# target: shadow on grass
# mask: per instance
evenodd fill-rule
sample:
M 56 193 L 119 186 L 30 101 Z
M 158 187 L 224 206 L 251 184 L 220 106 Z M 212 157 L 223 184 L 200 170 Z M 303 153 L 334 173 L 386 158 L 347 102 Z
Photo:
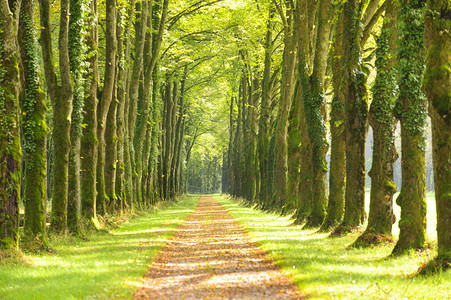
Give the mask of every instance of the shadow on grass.
M 197 198 L 187 197 L 181 201 L 159 211 L 138 217 L 125 224 L 109 233 L 100 232 L 92 235 L 88 242 L 73 238 L 69 241 L 59 240 L 53 246 L 58 254 L 27 255 L 27 260 L 31 262 L 31 266 L 23 265 L 8 265 L 0 267 L 0 299 L 64 299 L 79 298 L 102 299 L 126 299 L 130 298 L 153 258 L 166 241 L 175 231 L 177 227 L 194 209 L 197 204 Z
M 288 217 L 281 217 L 273 213 L 268 213 L 242 206 L 228 199 L 218 196 L 214 198 L 221 203 L 242 225 L 255 241 L 261 245 L 285 271 L 289 273 L 293 280 L 308 297 L 324 299 L 334 298 L 343 299 L 451 299 L 449 292 L 451 288 L 451 271 L 427 277 L 412 277 L 417 271 L 419 267 L 434 256 L 435 251 L 417 252 L 394 258 L 389 256 L 394 244 L 385 244 L 370 248 L 347 248 L 358 238 L 358 233 L 354 233 L 341 237 L 330 239 L 327 233 L 322 233 L 315 230 L 302 230 L 300 226 L 292 225 L 292 220 Z

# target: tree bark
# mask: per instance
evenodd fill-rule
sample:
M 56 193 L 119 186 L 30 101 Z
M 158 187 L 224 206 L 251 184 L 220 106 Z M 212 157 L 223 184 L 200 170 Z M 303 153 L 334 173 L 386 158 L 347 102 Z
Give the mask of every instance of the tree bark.
M 116 64 L 117 46 L 116 25 L 117 17 L 116 4 L 116 0 L 106 0 L 106 31 L 105 35 L 106 43 L 106 60 L 104 82 L 102 96 L 99 102 L 98 116 L 97 137 L 99 142 L 98 147 L 97 172 L 97 197 L 96 199 L 97 213 L 101 215 L 105 215 L 107 211 L 106 206 L 109 200 L 105 187 L 105 148 L 106 150 L 105 133 L 109 108 L 112 101 L 115 89 L 116 75 Z
M 287 143 L 288 121 L 295 84 L 294 76 L 296 63 L 296 43 L 293 32 L 294 20 L 294 8 L 287 0 L 286 16 L 281 15 L 284 26 L 284 45 L 282 75 L 282 81 L 280 101 L 279 105 L 277 126 L 275 130 L 276 132 L 276 174 L 275 178 L 277 182 L 275 186 L 275 202 L 277 207 L 282 207 L 287 198 L 287 174 L 288 170 L 287 159 Z
M 73 90 L 70 67 L 68 44 L 69 15 L 69 0 L 61 0 L 61 7 L 58 48 L 59 46 L 59 65 L 61 77 L 61 85 L 59 86 L 57 81 L 57 77 L 53 62 L 53 56 L 50 19 L 50 4 L 48 0 L 40 0 L 41 44 L 43 56 L 45 74 L 48 90 L 53 107 L 53 120 L 54 128 L 53 132 L 54 146 L 54 163 L 53 168 L 54 172 L 53 177 L 59 179 L 54 181 L 52 192 L 52 204 L 51 227 L 53 231 L 60 233 L 65 233 L 67 226 L 68 179 L 68 160 L 70 148 L 70 136 Z
M 87 220 L 92 225 L 96 225 L 96 181 L 97 159 L 97 149 L 98 145 L 97 134 L 97 92 L 99 80 L 98 67 L 98 55 L 97 51 L 98 43 L 98 27 L 97 0 L 91 0 L 89 6 L 89 15 L 87 23 L 88 28 L 87 41 L 87 52 L 93 53 L 87 58 L 88 70 L 86 74 L 87 85 L 84 109 L 84 124 L 81 151 L 81 165 L 82 169 L 81 182 L 81 193 L 82 217 Z
M 449 268 L 451 265 L 451 236 L 449 228 L 451 228 L 451 115 L 450 102 L 451 104 L 451 97 L 450 92 L 451 88 L 450 75 L 451 53 L 451 22 L 450 18 L 451 12 L 451 7 L 448 1 L 434 1 L 428 0 L 428 7 L 429 12 L 426 19 L 425 41 L 427 49 L 426 66 L 426 70 L 423 83 L 423 87 L 429 102 L 429 116 L 431 117 L 434 172 L 434 181 L 437 217 L 437 229 L 438 255 L 436 261 L 444 268 Z
M 424 25 L 420 19 L 424 9 L 423 2 L 405 0 L 400 3 L 400 29 L 401 43 L 399 47 L 399 72 L 400 76 L 399 87 L 399 95 L 395 107 L 395 112 L 401 124 L 402 174 L 402 186 L 401 191 L 396 201 L 401 208 L 401 217 L 399 222 L 400 234 L 396 245 L 392 254 L 397 255 L 405 253 L 411 249 L 419 249 L 424 247 L 426 237 L 425 158 L 425 146 L 424 131 L 426 116 L 426 100 L 421 91 L 421 81 L 424 70 L 424 43 L 423 39 Z
M 300 130 L 301 126 L 301 112 L 302 108 L 301 103 L 300 90 L 297 86 L 295 93 L 292 106 L 291 105 L 290 113 L 288 131 L 288 184 L 287 199 L 285 207 L 286 212 L 290 212 L 296 208 L 296 213 L 301 213 L 300 200 L 300 192 L 301 176 L 306 174 L 304 168 L 301 175 L 301 139 L 302 131 Z
M 85 55 L 83 48 L 85 30 L 83 16 L 84 18 L 84 7 L 83 0 L 70 0 L 69 36 L 68 44 L 71 73 L 73 74 L 74 85 L 73 108 L 71 118 L 71 127 L 70 132 L 71 146 L 69 154 L 69 170 L 68 176 L 69 180 L 68 187 L 68 204 L 67 211 L 68 217 L 67 224 L 68 228 L 73 234 L 80 234 L 81 186 L 80 178 L 81 162 L 81 141 L 82 133 L 83 111 L 85 93 L 83 60 Z
M 127 198 L 125 179 L 125 152 L 126 128 L 125 121 L 126 99 L 127 84 L 129 79 L 129 72 L 131 40 L 131 31 L 133 16 L 134 16 L 135 0 L 133 0 L 127 7 L 127 21 L 124 35 L 120 22 L 118 25 L 117 35 L 123 35 L 122 41 L 121 45 L 119 42 L 120 40 L 118 37 L 118 53 L 119 65 L 117 79 L 117 121 L 117 162 L 116 166 L 115 193 L 118 198 L 118 208 L 122 213 L 126 207 L 126 196 Z M 124 8 L 122 8 L 121 15 L 123 14 Z
M 395 147 L 395 120 L 393 112 L 397 88 L 396 83 L 395 58 L 396 24 L 396 5 L 393 0 L 388 0 L 385 18 L 381 33 L 377 40 L 376 61 L 377 73 L 373 90 L 373 99 L 370 110 L 369 122 L 373 129 L 373 154 L 372 167 L 369 173 L 372 179 L 370 199 L 370 208 L 367 228 L 363 234 L 358 238 L 354 245 L 359 246 L 365 246 L 391 240 L 392 227 L 396 218 L 393 211 L 393 196 L 396 191 L 396 186 L 393 179 L 394 173 L 394 164 L 398 156 Z
M 262 84 L 262 94 L 260 108 L 257 144 L 257 152 L 260 181 L 257 192 L 257 200 L 260 206 L 267 201 L 268 197 L 267 180 L 268 159 L 269 129 L 269 125 L 270 115 L 269 115 L 271 95 L 271 69 L 272 63 L 273 39 L 272 34 L 274 26 L 272 20 L 274 13 L 274 6 L 271 4 L 269 11 L 269 16 L 267 22 L 267 28 L 265 40 L 265 51 L 264 70 Z M 232 140 L 232 135 L 230 137 Z
M 335 230 L 333 234 L 338 235 L 348 232 L 360 226 L 364 223 L 366 216 L 364 205 L 365 195 L 365 144 L 367 128 L 367 118 L 368 108 L 366 86 L 366 75 L 362 69 L 361 60 L 359 15 L 361 11 L 360 3 L 356 0 L 349 0 L 344 5 L 344 28 L 347 28 L 343 33 L 344 56 L 343 89 L 345 100 L 345 119 L 346 153 L 347 160 L 346 165 L 345 211 L 343 221 Z
M 24 142 L 25 172 L 24 183 L 24 192 L 23 199 L 25 208 L 24 229 L 24 235 L 22 243 L 26 248 L 48 247 L 45 230 L 45 220 L 46 214 L 45 207 L 45 203 L 47 199 L 46 186 L 46 138 L 48 133 L 48 129 L 45 119 L 46 108 L 45 103 L 45 97 L 39 77 L 34 24 L 34 1 L 22 1 L 20 15 L 18 37 L 23 70 L 22 77 L 22 127 Z
M 345 134 L 345 99 L 343 91 L 343 68 L 341 67 L 343 62 L 343 48 L 342 37 L 344 29 L 343 18 L 344 20 L 344 11 L 341 9 L 338 16 L 337 24 L 334 35 L 332 63 L 334 97 L 332 98 L 330 123 L 331 141 L 330 172 L 329 177 L 329 197 L 326 217 L 320 229 L 322 231 L 327 231 L 334 228 L 341 223 L 344 214 L 345 194 L 346 162 L 345 149 L 346 149 Z
M 17 38 L 14 18 L 7 0 L 0 0 L 0 58 L 2 62 L 0 66 L 0 249 L 17 248 L 19 243 L 19 206 L 21 183 L 21 153 L 19 114 L 20 110 L 19 105 L 20 79 L 19 76 L 19 48 L 17 44 Z

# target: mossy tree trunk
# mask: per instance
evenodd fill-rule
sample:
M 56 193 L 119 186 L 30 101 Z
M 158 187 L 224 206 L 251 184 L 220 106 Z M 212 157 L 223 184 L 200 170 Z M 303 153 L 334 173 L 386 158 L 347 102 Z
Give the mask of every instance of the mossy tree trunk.
M 361 15 L 362 3 L 356 0 L 349 0 L 344 5 L 344 15 L 343 24 L 346 29 L 343 33 L 343 61 L 345 70 L 343 73 L 343 90 L 345 98 L 345 125 L 346 147 L 346 177 L 345 200 L 345 211 L 343 221 L 334 231 L 335 235 L 346 233 L 360 226 L 364 223 L 366 216 L 364 205 L 365 195 L 365 144 L 367 128 L 367 117 L 368 109 L 366 85 L 366 75 L 362 67 L 360 41 L 361 43 L 361 36 L 359 15 Z
M 238 108 L 235 133 L 234 138 L 234 167 L 233 171 L 234 175 L 234 182 L 233 197 L 242 197 L 242 174 L 241 170 L 242 166 L 242 146 L 243 136 L 242 127 L 243 123 L 242 119 L 243 117 L 242 102 L 243 100 L 241 94 L 241 85 L 239 91 L 239 95 L 237 98 L 237 108 Z
M 83 114 L 83 110 L 85 94 L 84 73 L 83 62 L 85 54 L 84 48 L 85 24 L 85 0 L 70 0 L 70 7 L 69 32 L 69 52 L 70 66 L 74 83 L 74 89 L 73 108 L 71 118 L 71 127 L 70 131 L 71 145 L 69 156 L 69 166 L 68 201 L 67 212 L 68 216 L 67 223 L 68 228 L 72 233 L 79 234 L 80 230 L 81 189 L 80 175 L 81 165 L 81 145 Z
M 126 151 L 128 151 L 126 159 L 127 160 L 126 175 L 128 180 L 127 184 L 129 189 L 133 190 L 132 193 L 131 203 L 136 202 L 137 192 L 135 188 L 137 179 L 135 155 L 135 151 L 137 151 L 134 146 L 136 122 L 138 107 L 140 79 L 142 76 L 144 62 L 143 57 L 145 43 L 148 13 L 148 1 L 137 2 L 137 12 L 138 14 L 135 26 L 135 48 L 133 65 L 130 76 L 130 80 L 128 96 L 128 129 L 128 138 Z
M 299 95 L 300 91 L 299 87 L 295 89 L 294 97 L 290 112 L 288 131 L 288 181 L 287 200 L 284 207 L 287 212 L 291 212 L 293 209 L 297 208 L 297 213 L 301 212 L 299 205 L 299 200 L 301 196 L 299 191 L 301 180 L 301 176 L 305 174 L 301 172 L 301 133 L 302 135 L 301 126 L 301 111 L 302 109 Z
M 397 88 L 396 81 L 395 61 L 396 55 L 395 50 L 397 13 L 396 8 L 396 3 L 392 0 L 386 2 L 386 13 L 381 33 L 377 40 L 376 61 L 377 74 L 373 88 L 373 100 L 371 105 L 369 117 L 370 125 L 372 126 L 374 139 L 373 144 L 373 154 L 372 167 L 369 173 L 372 180 L 370 199 L 370 208 L 367 228 L 363 234 L 356 240 L 355 245 L 361 246 L 376 244 L 391 239 L 392 226 L 396 220 L 393 210 L 393 196 L 396 191 L 396 186 L 393 179 L 394 173 L 394 164 L 398 156 L 395 147 L 395 120 L 393 112 Z
M 116 0 L 106 0 L 106 29 L 105 34 L 106 46 L 106 63 L 105 68 L 104 83 L 101 98 L 98 105 L 98 114 L 97 137 L 99 142 L 98 147 L 97 170 L 96 174 L 97 178 L 97 197 L 96 199 L 97 213 L 101 215 L 105 215 L 107 211 L 106 205 L 108 204 L 109 199 L 106 193 L 105 182 L 105 162 L 106 136 L 105 134 L 109 109 L 115 93 L 116 73 L 117 39 L 116 33 L 117 11 L 116 7 L 117 3 Z
M 180 90 L 179 113 L 177 117 L 176 134 L 175 152 L 174 167 L 174 174 L 173 185 L 174 191 L 177 196 L 181 194 L 180 184 L 181 180 L 181 172 L 182 164 L 181 160 L 184 137 L 185 116 L 186 112 L 185 101 L 185 96 L 187 72 L 188 69 L 186 65 L 181 82 Z
M 123 35 L 123 39 L 118 39 L 118 53 L 119 65 L 117 79 L 117 106 L 117 149 L 117 160 L 115 186 L 115 193 L 118 198 L 118 208 L 122 212 L 126 207 L 126 202 L 125 167 L 125 153 L 126 129 L 125 119 L 126 103 L 127 96 L 126 95 L 128 79 L 129 79 L 129 70 L 131 47 L 131 30 L 135 6 L 135 2 L 134 0 L 125 7 L 127 8 L 121 7 L 120 14 L 123 15 L 125 10 L 127 10 L 127 19 L 124 31 L 122 28 L 122 24 L 118 22 L 117 36 Z
M 426 202 L 425 193 L 426 189 L 425 178 L 425 144 L 424 131 L 426 116 L 426 99 L 421 91 L 421 87 L 424 70 L 424 56 L 425 52 L 423 39 L 424 25 L 421 19 L 424 11 L 424 1 L 406 0 L 400 3 L 399 25 L 401 40 L 398 59 L 399 63 L 399 95 L 395 105 L 395 112 L 401 124 L 402 176 L 402 185 L 400 193 L 396 201 L 401 208 L 401 217 L 399 222 L 400 234 L 396 245 L 393 251 L 394 255 L 402 254 L 412 249 L 419 249 L 424 247 L 426 236 Z
M 25 208 L 24 235 L 22 242 L 26 248 L 48 247 L 45 230 L 45 220 L 46 214 L 45 207 L 45 203 L 47 199 L 46 186 L 46 138 L 48 133 L 48 129 L 45 119 L 46 108 L 45 103 L 45 96 L 39 78 L 39 73 L 37 59 L 37 44 L 35 39 L 34 18 L 34 1 L 22 1 L 21 5 L 18 36 L 23 70 L 22 77 L 22 94 L 21 99 L 22 115 L 22 126 L 24 142 L 25 171 L 24 184 L 24 192 L 23 199 Z
M 89 15 L 87 19 L 87 36 L 86 41 L 87 51 L 92 54 L 85 58 L 87 63 L 86 84 L 84 110 L 84 119 L 83 136 L 81 142 L 81 207 L 82 205 L 81 213 L 82 217 L 92 225 L 96 224 L 96 182 L 97 150 L 98 145 L 97 134 L 97 92 L 99 80 L 98 67 L 98 54 L 96 50 L 98 46 L 98 27 L 97 0 L 91 0 L 89 6 Z
M 296 202 L 296 223 L 300 224 L 305 222 L 312 212 L 313 190 L 313 176 L 312 159 L 313 155 L 312 148 L 313 145 L 307 130 L 308 124 L 305 113 L 306 109 L 307 98 L 310 94 L 310 90 L 309 83 L 309 68 L 308 64 L 310 59 L 311 34 L 309 24 L 309 17 L 316 14 L 309 11 L 308 1 L 303 0 L 297 2 L 297 12 L 296 27 L 297 35 L 304 35 L 297 40 L 298 44 L 298 61 L 297 70 L 299 89 L 294 101 L 299 102 L 295 105 L 298 107 L 298 127 L 296 130 L 300 131 L 299 138 L 300 148 L 299 146 L 300 166 L 299 189 L 299 197 Z
M 423 85 L 424 90 L 428 98 L 429 104 L 429 116 L 431 117 L 432 131 L 432 139 L 434 171 L 434 181 L 437 216 L 437 227 L 438 255 L 437 260 L 441 266 L 448 268 L 451 266 L 451 235 L 450 231 L 451 225 L 451 115 L 451 109 L 450 105 L 451 101 L 451 27 L 451 4 L 447 1 L 430 1 L 428 3 L 428 14 L 426 20 L 425 40 L 427 49 L 426 66 L 426 70 Z
M 152 94 L 152 72 L 147 67 L 143 67 L 140 83 L 140 97 L 138 101 L 136 121 L 133 144 L 134 144 L 135 156 L 135 174 L 136 178 L 134 182 L 135 186 L 135 201 L 141 205 L 144 204 L 143 198 L 144 196 L 142 192 L 144 183 L 143 180 L 143 172 L 146 167 L 147 161 L 143 159 L 145 150 L 144 146 L 146 139 Z M 146 30 L 145 40 L 143 54 L 143 65 L 148 66 L 152 57 L 153 29 L 151 30 Z M 148 4 L 147 22 L 146 27 L 151 29 L 152 25 L 152 0 Z
M 235 132 L 234 127 L 235 129 L 234 114 L 234 97 L 232 96 L 230 101 L 229 112 L 229 140 L 227 156 L 227 168 L 228 178 L 226 190 L 227 194 L 233 195 L 234 185 L 234 175 L 235 177 L 234 168 L 234 163 L 235 165 L 234 156 L 234 148 Z
M 321 227 L 320 231 L 327 231 L 332 229 L 341 223 L 344 214 L 345 194 L 346 162 L 345 149 L 346 149 L 345 134 L 345 100 L 343 90 L 342 74 L 343 52 L 342 36 L 344 30 L 343 23 L 344 13 L 341 5 L 339 8 L 338 18 L 334 34 L 332 58 L 332 67 L 333 79 L 332 83 L 334 91 L 334 95 L 331 105 L 330 129 L 331 137 L 329 187 L 329 197 L 326 217 Z
M 172 121 L 174 106 L 175 106 L 174 99 L 177 99 L 173 95 L 174 92 L 177 92 L 177 84 L 172 82 L 168 80 L 166 84 L 164 97 L 166 110 L 165 112 L 164 125 L 164 133 L 163 137 L 164 147 L 164 152 L 162 164 L 163 166 L 163 199 L 168 200 L 170 195 L 169 194 L 169 183 L 170 185 L 169 170 L 171 169 L 172 155 Z
M 10 8 L 7 0 L 0 0 L 0 7 L 0 108 L 0 249 L 17 248 L 19 243 L 19 206 L 21 183 L 21 153 L 19 114 L 20 111 L 19 104 L 20 80 L 19 75 L 19 58 L 20 56 L 16 33 L 15 22 L 12 12 L 16 7 Z
M 260 107 L 257 143 L 257 153 L 259 176 L 259 183 L 257 191 L 257 200 L 260 206 L 267 201 L 268 196 L 267 181 L 268 147 L 270 134 L 269 133 L 270 108 L 271 94 L 271 75 L 273 44 L 273 37 L 274 23 L 272 20 L 274 13 L 275 6 L 271 5 L 269 11 L 269 16 L 267 22 L 267 27 L 265 39 L 265 52 L 264 69 L 262 83 L 262 93 Z M 232 140 L 232 135 L 229 136 Z
M 68 42 L 69 36 L 70 0 L 61 0 L 61 5 L 58 48 L 59 46 L 59 71 L 61 75 L 61 85 L 58 84 L 56 72 L 53 60 L 52 40 L 51 36 L 52 28 L 50 22 L 50 2 L 47 0 L 40 0 L 40 14 L 41 36 L 40 40 L 42 49 L 46 82 L 53 108 L 53 125 L 54 153 L 53 178 L 56 178 L 53 184 L 52 195 L 52 204 L 51 227 L 53 231 L 61 233 L 65 232 L 67 227 L 68 180 L 68 167 L 69 163 L 71 116 L 72 111 L 73 91 L 73 85 L 71 75 Z
M 283 207 L 287 198 L 288 179 L 287 177 L 288 167 L 287 163 L 288 151 L 287 137 L 288 129 L 288 121 L 295 85 L 296 48 L 296 40 L 293 33 L 294 27 L 294 21 L 295 7 L 292 6 L 292 2 L 286 1 L 286 8 L 284 13 L 280 6 L 278 10 L 283 23 L 283 31 L 284 35 L 283 42 L 284 46 L 282 68 L 282 79 L 280 100 L 278 108 L 278 121 L 275 130 L 276 144 L 276 155 L 275 174 L 274 178 L 277 182 L 274 186 L 275 190 L 275 205 L 279 208 Z
M 326 137 L 327 131 L 324 120 L 325 116 L 323 113 L 326 102 L 324 94 L 328 88 L 324 86 L 330 43 L 331 32 L 333 21 L 334 11 L 331 0 L 319 2 L 317 18 L 317 29 L 316 38 L 312 40 L 314 47 L 310 50 L 310 54 L 306 56 L 307 47 L 300 44 L 299 49 L 299 67 L 300 85 L 303 95 L 304 104 L 303 109 L 307 125 L 307 130 L 312 147 L 311 165 L 312 171 L 312 185 L 311 212 L 308 216 L 306 226 L 313 227 L 317 227 L 321 225 L 325 217 L 327 204 L 327 165 L 326 156 L 329 145 Z M 313 62 L 313 66 L 307 68 L 309 60 Z M 307 72 L 310 68 L 312 69 L 310 77 Z M 313 17 L 309 16 L 309 20 Z
M 249 97 L 250 101 L 248 110 L 249 122 L 248 120 L 249 137 L 250 141 L 248 151 L 248 162 L 249 160 L 248 168 L 250 168 L 250 173 L 248 191 L 248 199 L 251 203 L 255 202 L 257 187 L 259 183 L 258 180 L 258 163 L 256 155 L 257 147 L 257 132 L 258 120 L 257 116 L 259 108 L 258 109 L 258 104 L 260 96 L 259 94 L 260 86 L 260 80 L 257 78 L 252 78 L 250 93 Z
M 171 111 L 171 116 L 170 120 L 171 120 L 169 132 L 170 132 L 170 159 L 168 162 L 169 167 L 167 171 L 168 181 L 168 185 L 167 187 L 168 191 L 169 199 L 174 199 L 175 195 L 173 188 L 174 188 L 174 172 L 175 164 L 174 160 L 176 145 L 176 133 L 177 115 L 179 110 L 180 90 L 180 82 L 178 78 L 174 83 L 173 93 L 172 94 L 173 98 L 172 101 L 173 105 Z
M 109 109 L 106 123 L 105 136 L 105 141 L 106 149 L 109 149 L 105 153 L 105 164 L 104 168 L 105 186 L 105 191 L 108 201 L 107 206 L 107 210 L 112 212 L 116 212 L 119 208 L 117 195 L 116 194 L 116 175 L 118 160 L 117 145 L 118 141 L 117 124 L 117 115 L 118 107 L 117 90 L 115 89 Z
M 150 188 L 148 190 L 151 205 L 154 205 L 159 197 L 157 181 L 158 179 L 158 161 L 159 143 L 158 143 L 161 132 L 158 124 L 160 119 L 161 113 L 161 100 L 157 100 L 157 98 L 160 93 L 160 78 L 158 68 L 156 68 L 153 74 L 153 78 L 154 86 L 153 84 L 152 109 L 152 126 L 150 146 L 149 165 L 150 178 L 149 179 Z

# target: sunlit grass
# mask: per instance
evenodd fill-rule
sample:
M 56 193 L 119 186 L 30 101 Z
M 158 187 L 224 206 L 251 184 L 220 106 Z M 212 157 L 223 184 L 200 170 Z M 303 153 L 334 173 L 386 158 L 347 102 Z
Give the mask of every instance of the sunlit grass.
M 0 263 L 0 299 L 129 299 L 158 251 L 169 237 L 174 233 L 176 228 L 196 207 L 198 196 L 188 196 L 171 206 L 136 218 L 109 233 L 101 232 L 91 235 L 88 242 L 74 238 L 66 238 L 52 241 L 52 246 L 57 254 L 25 254 L 24 263 L 4 264 Z
M 323 299 L 451 299 L 451 272 L 425 277 L 413 276 L 421 265 L 435 255 L 435 250 L 429 250 L 422 253 L 415 253 L 397 258 L 388 258 L 394 245 L 386 245 L 365 249 L 346 249 L 357 238 L 357 234 L 351 234 L 341 238 L 328 238 L 327 234 L 317 233 L 313 230 L 303 230 L 298 226 L 291 226 L 292 220 L 288 217 L 283 217 L 242 206 L 217 194 L 214 198 L 220 202 L 244 227 L 249 233 L 254 241 L 258 242 L 293 279 L 307 297 Z M 433 235 L 429 240 L 434 240 Z

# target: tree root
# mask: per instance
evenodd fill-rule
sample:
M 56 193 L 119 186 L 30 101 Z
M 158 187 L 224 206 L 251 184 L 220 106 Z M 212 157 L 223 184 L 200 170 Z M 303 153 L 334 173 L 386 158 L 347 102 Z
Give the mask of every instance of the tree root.
M 350 248 L 363 248 L 376 246 L 382 244 L 392 244 L 394 241 L 392 237 L 388 235 L 371 233 L 372 232 L 365 232 L 361 235 L 360 235 L 354 243 L 350 245 Z

